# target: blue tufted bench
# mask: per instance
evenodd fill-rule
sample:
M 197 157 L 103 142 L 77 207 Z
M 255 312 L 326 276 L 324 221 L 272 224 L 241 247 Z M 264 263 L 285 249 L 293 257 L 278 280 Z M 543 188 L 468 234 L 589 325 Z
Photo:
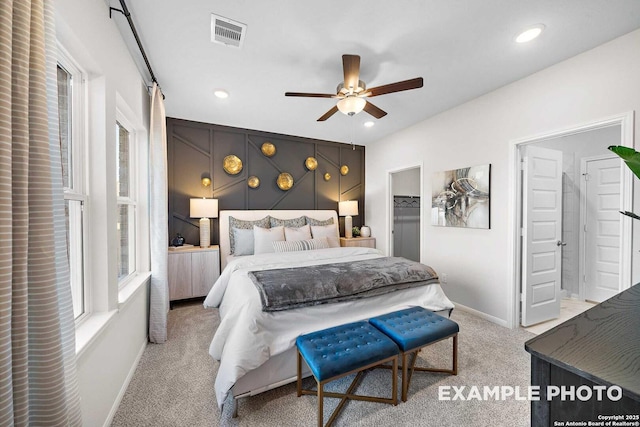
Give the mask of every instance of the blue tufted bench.
M 370 323 L 392 339 L 400 347 L 402 358 L 402 402 L 406 401 L 408 388 L 414 371 L 423 371 L 447 373 L 457 375 L 457 336 L 460 328 L 457 323 L 420 307 L 413 307 L 408 309 L 397 311 L 369 319 Z M 449 337 L 453 338 L 453 369 L 442 369 L 415 367 L 417 356 L 420 350 L 424 347 Z M 410 370 L 407 378 L 408 365 L 407 360 L 409 355 L 413 355 Z
M 336 418 L 347 399 L 371 401 L 397 405 L 397 367 L 399 350 L 397 344 L 366 321 L 361 321 L 334 327 L 300 336 L 296 339 L 297 353 L 297 395 L 308 394 L 318 395 L 318 426 L 323 427 L 323 397 L 336 397 L 342 399 L 334 411 L 326 425 L 330 426 Z M 385 398 L 352 394 L 364 371 L 390 361 L 392 362 L 392 395 L 391 399 Z M 324 392 L 324 384 L 356 372 L 358 373 L 346 392 L 342 393 Z M 306 362 L 317 382 L 317 390 L 302 390 L 302 358 Z

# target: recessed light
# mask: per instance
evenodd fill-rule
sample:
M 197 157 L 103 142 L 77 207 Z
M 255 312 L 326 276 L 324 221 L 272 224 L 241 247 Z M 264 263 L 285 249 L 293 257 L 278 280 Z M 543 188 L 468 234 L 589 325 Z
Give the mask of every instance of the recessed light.
M 372 127 L 376 124 L 372 121 L 368 121 L 364 123 L 364 126 L 367 127 Z
M 542 24 L 538 24 L 528 28 L 519 34 L 514 40 L 518 43 L 525 43 L 531 41 L 539 36 L 546 27 Z
M 223 99 L 225 99 L 229 97 L 229 93 L 227 91 L 220 89 L 214 91 L 214 95 L 218 98 Z

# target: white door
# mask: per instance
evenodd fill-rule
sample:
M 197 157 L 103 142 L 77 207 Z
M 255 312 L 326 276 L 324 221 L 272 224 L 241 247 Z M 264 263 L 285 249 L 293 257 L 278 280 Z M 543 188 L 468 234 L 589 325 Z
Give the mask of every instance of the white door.
M 562 226 L 562 152 L 528 145 L 525 152 L 523 167 L 523 206 L 522 275 L 522 325 L 527 326 L 559 317 L 560 313 Z
M 584 215 L 584 242 L 585 254 L 583 276 L 585 295 L 585 299 L 596 302 L 601 302 L 620 292 L 620 256 L 621 252 L 620 241 L 621 215 L 621 194 L 620 190 L 621 178 L 621 164 L 620 159 L 616 158 L 585 160 L 585 192 Z

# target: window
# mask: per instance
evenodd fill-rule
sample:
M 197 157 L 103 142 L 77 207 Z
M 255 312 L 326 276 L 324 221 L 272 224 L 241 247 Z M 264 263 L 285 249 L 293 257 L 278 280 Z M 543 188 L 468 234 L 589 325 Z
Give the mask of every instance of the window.
M 86 119 L 83 112 L 84 94 L 83 89 L 84 83 L 83 74 L 61 48 L 57 68 L 58 103 L 59 119 L 59 134 L 64 192 L 67 239 L 67 250 L 70 272 L 70 282 L 72 294 L 74 318 L 79 320 L 87 311 L 87 294 L 85 284 L 85 237 L 86 221 L 84 211 L 87 200 L 82 162 L 85 141 L 84 132 L 84 126 Z
M 104 327 L 126 304 L 139 304 L 144 295 L 139 290 L 144 288 L 150 278 L 149 241 L 147 111 L 144 107 L 146 99 L 143 91 L 129 91 L 130 85 L 139 84 L 139 76 L 133 69 L 120 73 L 117 68 L 108 69 L 108 75 L 103 73 L 101 58 L 69 33 L 64 32 L 64 39 L 58 40 L 57 75 L 59 118 L 59 138 L 65 201 L 64 208 L 70 277 L 75 324 L 77 354 L 81 354 Z M 127 91 L 124 97 L 117 92 L 117 87 Z M 122 76 L 126 82 L 114 81 Z
M 116 121 L 117 171 L 116 175 L 117 183 L 117 217 L 118 251 L 117 255 L 118 271 L 118 280 L 121 287 L 136 271 L 136 208 L 135 185 L 134 179 L 136 175 L 135 164 L 135 147 L 132 134 L 122 122 Z

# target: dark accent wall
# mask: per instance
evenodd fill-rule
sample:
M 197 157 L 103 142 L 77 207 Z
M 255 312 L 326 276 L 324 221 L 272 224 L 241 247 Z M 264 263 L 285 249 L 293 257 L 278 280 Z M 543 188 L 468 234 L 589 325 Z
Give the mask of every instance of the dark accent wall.
M 328 209 L 337 210 L 339 200 L 358 200 L 360 215 L 352 218 L 355 227 L 364 223 L 365 163 L 365 151 L 363 146 L 352 146 L 347 144 L 202 123 L 172 118 L 167 118 L 169 210 L 169 241 L 179 232 L 185 237 L 187 243 L 199 244 L 198 218 L 189 218 L 189 199 L 199 197 L 218 198 L 220 210 L 265 209 L 281 210 L 302 209 Z M 240 158 L 243 164 L 242 171 L 236 175 L 229 174 L 223 168 L 223 158 L 232 154 Z M 284 191 L 277 187 L 276 180 L 280 172 L 288 172 L 293 176 L 294 184 L 290 190 Z M 270 142 L 276 146 L 276 154 L 269 158 L 262 154 L 261 147 L 264 142 Z M 319 165 L 315 171 L 308 171 L 304 164 L 307 157 L 315 157 Z M 212 244 L 218 244 L 218 219 L 212 219 Z M 247 180 L 251 175 L 260 178 L 260 187 L 253 189 L 248 186 Z M 204 177 L 210 177 L 213 183 L 208 187 L 203 186 L 200 180 Z M 347 175 L 341 175 L 340 170 L 341 165 L 348 165 L 349 171 Z M 344 221 L 341 217 L 341 235 L 344 235 Z M 327 182 L 324 178 L 326 172 L 332 176 Z

